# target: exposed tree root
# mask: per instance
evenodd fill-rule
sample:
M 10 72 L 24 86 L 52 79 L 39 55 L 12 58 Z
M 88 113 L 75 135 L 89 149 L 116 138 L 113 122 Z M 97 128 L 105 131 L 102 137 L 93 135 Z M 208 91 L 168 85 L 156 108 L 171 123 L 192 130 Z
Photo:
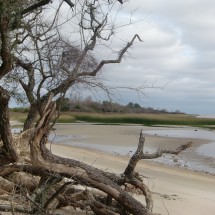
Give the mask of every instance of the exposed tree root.
M 51 101 L 52 97 L 50 96 L 44 109 L 41 117 L 34 129 L 30 138 L 30 160 L 31 164 L 20 164 L 16 163 L 0 166 L 0 190 L 7 204 L 0 204 L 0 211 L 14 211 L 26 214 L 51 214 L 51 211 L 67 206 L 71 206 L 75 209 L 78 209 L 95 214 L 104 215 L 130 214 L 139 215 L 155 215 L 153 212 L 153 199 L 150 190 L 144 183 L 142 179 L 135 170 L 137 163 L 142 159 L 148 159 L 162 156 L 163 153 L 170 153 L 177 154 L 189 147 L 191 144 L 189 143 L 180 147 L 175 150 L 159 150 L 152 155 L 144 154 L 144 145 L 145 139 L 141 131 L 137 150 L 131 158 L 125 170 L 122 174 L 116 174 L 100 170 L 77 160 L 60 157 L 53 154 L 46 148 L 47 139 L 51 127 L 49 123 L 55 112 L 55 103 Z M 145 197 L 145 202 L 141 203 L 128 193 L 134 190 Z M 30 209 L 21 206 L 24 199 L 31 206 Z M 17 179 L 17 173 L 23 179 Z M 11 204 L 12 196 L 8 193 L 12 193 L 14 197 Z M 36 175 L 39 180 L 34 180 Z

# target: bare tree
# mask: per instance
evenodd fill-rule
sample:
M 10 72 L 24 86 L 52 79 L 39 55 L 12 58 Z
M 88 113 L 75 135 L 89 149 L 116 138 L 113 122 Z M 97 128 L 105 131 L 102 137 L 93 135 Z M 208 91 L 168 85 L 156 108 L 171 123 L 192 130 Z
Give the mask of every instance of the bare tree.
M 109 64 L 120 63 L 124 55 L 133 44 L 136 39 L 141 41 L 138 35 L 134 35 L 130 42 L 126 43 L 123 48 L 119 49 L 115 59 L 109 60 L 101 60 L 98 62 L 92 54 L 96 46 L 102 43 L 110 40 L 114 33 L 114 27 L 108 20 L 109 16 L 103 12 L 102 5 L 99 1 L 91 2 L 89 1 L 79 5 L 71 18 L 78 16 L 81 20 L 77 23 L 81 34 L 81 40 L 78 45 L 74 45 L 68 40 L 64 40 L 58 29 L 58 14 L 60 10 L 60 6 L 57 10 L 53 20 L 49 23 L 43 21 L 44 17 L 41 18 L 41 10 L 40 10 L 33 14 L 31 19 L 23 20 L 24 31 L 22 33 L 18 32 L 15 36 L 20 35 L 22 42 L 28 38 L 28 42 L 17 48 L 17 53 L 14 57 L 15 59 L 16 69 L 5 78 L 7 81 L 11 82 L 11 79 L 20 83 L 25 93 L 30 104 L 30 110 L 24 125 L 24 130 L 31 128 L 38 114 L 39 108 L 46 99 L 51 91 L 54 95 L 54 96 L 65 95 L 70 87 L 78 83 L 91 83 L 90 80 L 95 78 L 105 64 Z M 113 4 L 112 2 L 108 2 L 105 6 Z M 44 90 L 48 92 L 44 94 Z M 15 90 L 17 93 L 17 86 Z M 32 58 L 32 52 L 34 53 Z
M 83 45 L 78 47 L 56 36 L 51 29 L 54 25 L 50 24 L 46 27 L 46 22 L 38 22 L 38 18 L 44 11 L 44 7 L 49 4 L 51 0 L 29 1 L 0 1 L 0 46 L 1 52 L 0 79 L 6 77 L 17 80 L 22 86 L 31 105 L 36 107 L 36 114 L 29 114 L 32 120 L 39 111 L 40 117 L 33 129 L 28 130 L 16 138 L 12 136 L 8 106 L 10 95 L 1 83 L 0 90 L 0 134 L 1 138 L 0 151 L 0 195 L 0 199 L 4 200 L 5 204 L 0 204 L 0 211 L 15 212 L 26 214 L 51 214 L 54 209 L 70 206 L 95 214 L 113 215 L 120 214 L 153 215 L 153 200 L 150 191 L 144 183 L 141 176 L 134 170 L 139 160 L 160 157 L 164 153 L 170 153 L 177 154 L 189 147 L 190 143 L 182 146 L 175 150 L 159 150 L 151 155 L 145 154 L 143 150 L 145 140 L 141 131 L 137 150 L 130 160 L 128 165 L 124 172 L 119 175 L 103 171 L 73 159 L 68 159 L 54 155 L 46 147 L 50 131 L 53 125 L 49 123 L 55 115 L 56 109 L 56 97 L 60 94 L 64 94 L 73 84 L 85 82 L 87 78 L 95 77 L 104 65 L 121 62 L 123 56 L 136 40 L 140 40 L 139 35 L 134 35 L 128 43 L 118 51 L 116 59 L 96 61 L 91 53 L 99 42 L 109 40 L 113 34 L 113 28 L 107 28 L 108 16 L 101 10 L 102 2 L 106 6 L 112 4 L 116 1 L 77 1 L 76 4 L 68 0 L 63 1 L 75 10 L 77 4 L 81 6 L 79 23 Z M 138 201 L 125 189 L 138 190 L 145 198 L 145 204 Z M 34 53 L 29 59 L 26 53 Z M 41 92 L 44 88 L 48 89 L 46 93 Z M 17 182 L 16 173 L 21 180 Z M 84 189 L 80 189 L 81 184 Z
M 143 181 L 141 177 L 135 170 L 137 163 L 142 159 L 151 159 L 160 157 L 164 153 L 177 154 L 189 147 L 191 143 L 186 144 L 181 146 L 175 150 L 159 150 L 153 154 L 145 154 L 143 149 L 145 140 L 141 131 L 137 150 L 131 158 L 125 170 L 122 174 L 115 174 L 102 171 L 79 161 L 71 159 L 67 159 L 54 155 L 46 148 L 47 136 L 51 127 L 49 123 L 55 112 L 55 103 L 51 101 L 52 97 L 50 96 L 45 106 L 41 117 L 37 124 L 30 140 L 30 155 L 31 165 L 23 165 L 15 164 L 1 167 L 0 172 L 0 176 L 5 177 L 15 172 L 27 172 L 41 177 L 38 185 L 31 191 L 28 197 L 22 184 L 19 185 L 23 196 L 32 206 L 32 210 L 24 208 L 25 213 L 31 213 L 37 211 L 47 214 L 50 208 L 58 208 L 69 205 L 76 208 L 80 208 L 86 211 L 93 211 L 94 214 L 145 214 L 143 215 L 153 214 L 153 199 L 150 191 Z M 133 189 L 145 196 L 145 206 L 129 195 L 125 188 L 129 188 L 131 193 Z M 4 182 L 7 183 L 6 191 L 10 191 L 14 185 L 9 186 L 11 182 L 7 180 Z M 75 186 L 83 185 L 85 189 L 83 190 Z M 42 193 L 45 197 L 41 203 L 41 197 Z M 65 182 L 63 178 L 68 178 L 69 182 Z M 95 188 L 91 193 L 90 188 Z M 48 192 L 48 196 L 43 194 Z M 14 208 L 18 211 L 18 206 Z

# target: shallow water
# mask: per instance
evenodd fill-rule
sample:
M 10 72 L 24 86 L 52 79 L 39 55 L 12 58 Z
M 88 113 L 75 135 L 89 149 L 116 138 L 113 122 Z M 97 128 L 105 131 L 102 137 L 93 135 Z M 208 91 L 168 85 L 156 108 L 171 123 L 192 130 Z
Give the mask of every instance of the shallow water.
M 190 138 L 203 139 L 208 140 L 208 144 L 201 145 L 201 146 L 196 148 L 194 147 L 189 149 L 182 153 L 178 156 L 166 155 L 160 158 L 155 159 L 152 161 L 172 166 L 176 166 L 193 170 L 198 171 L 206 172 L 210 173 L 215 174 L 215 131 L 212 130 L 195 128 L 185 127 L 187 128 L 156 128 L 158 129 L 153 128 L 148 130 L 142 130 L 145 135 L 166 137 L 183 138 Z M 89 143 L 88 139 L 89 137 L 85 135 L 57 135 L 53 132 L 49 137 L 49 141 L 60 144 L 64 144 L 70 146 L 74 146 L 98 150 L 115 154 L 128 155 L 132 156 L 136 149 L 136 145 L 123 146 L 113 145 L 110 146 L 102 144 L 95 144 Z M 145 152 L 152 153 L 158 149 L 155 147 L 145 147 Z M 13 132 L 16 133 L 20 132 L 20 128 L 13 128 Z
M 158 158 L 155 162 L 163 163 L 169 165 L 173 166 L 177 166 L 190 169 L 192 170 L 210 173 L 215 174 L 215 132 L 212 130 L 193 128 L 187 128 L 185 129 L 182 128 L 178 129 L 167 129 L 149 130 L 144 132 L 145 134 L 152 135 L 163 136 L 167 137 L 201 139 L 208 140 L 208 144 L 206 144 L 202 145 L 195 150 L 191 152 L 192 148 L 187 150 L 183 152 L 178 156 L 165 155 L 164 157 Z
M 184 129 L 170 129 L 152 130 L 144 131 L 145 134 L 152 135 L 163 136 L 167 137 L 184 138 L 191 138 L 208 140 L 210 142 L 207 144 L 205 144 L 201 146 L 197 149 L 197 153 L 201 155 L 202 155 L 215 158 L 215 133 L 213 130 L 199 129 L 191 128 L 188 128 Z
M 182 128 L 174 129 L 176 128 L 171 128 L 169 129 L 165 129 L 151 130 L 143 131 L 144 134 L 155 135 L 168 137 L 183 138 L 192 138 L 210 140 L 214 140 L 215 142 L 215 132 L 211 130 L 202 129 L 194 128 Z
M 197 153 L 198 153 L 205 156 L 215 158 L 215 142 L 211 142 L 209 143 L 201 146 L 197 149 Z
M 203 139 L 208 140 L 209 143 L 203 145 L 198 148 L 196 152 L 201 155 L 202 155 L 215 158 L 215 133 L 214 131 L 201 129 L 189 128 L 182 129 L 182 128 L 178 129 L 174 129 L 170 128 L 171 129 L 165 129 L 151 130 L 143 131 L 143 133 L 148 135 L 155 136 L 167 137 L 182 138 L 188 138 Z M 59 142 L 60 142 L 67 145 L 78 146 L 87 148 L 96 149 L 108 152 L 115 153 L 123 154 L 123 155 L 131 153 L 135 151 L 136 150 L 136 146 L 125 146 L 127 147 L 114 145 L 112 147 L 108 146 L 96 144 L 91 144 L 87 142 L 87 136 L 83 135 L 57 135 L 51 134 L 49 138 L 50 141 Z M 147 151 L 151 153 L 157 150 L 153 147 L 146 147 L 146 151 Z
M 182 152 L 179 156 L 175 155 L 169 155 L 167 154 L 160 158 L 154 159 L 153 162 L 161 163 L 166 165 L 175 166 L 183 168 L 190 169 L 196 171 L 206 172 L 208 173 L 215 174 L 215 132 L 210 130 L 203 129 L 189 128 L 163 128 L 155 130 L 149 130 L 143 131 L 143 133 L 152 136 L 159 136 L 181 138 L 190 138 L 203 139 L 208 140 L 209 143 L 201 146 L 196 149 L 189 149 L 184 152 Z M 88 137 L 83 135 L 82 136 L 72 135 L 62 135 L 54 137 L 54 142 L 56 142 L 71 146 L 74 146 L 98 150 L 115 154 L 128 155 L 132 156 L 136 149 L 136 146 L 120 146 L 114 145 L 110 146 L 102 144 L 101 145 L 97 144 L 88 143 Z M 153 147 L 145 147 L 145 152 L 150 153 L 156 152 L 157 148 Z
M 12 133 L 17 134 L 21 132 L 22 130 L 23 129 L 19 127 L 15 127 L 11 129 Z

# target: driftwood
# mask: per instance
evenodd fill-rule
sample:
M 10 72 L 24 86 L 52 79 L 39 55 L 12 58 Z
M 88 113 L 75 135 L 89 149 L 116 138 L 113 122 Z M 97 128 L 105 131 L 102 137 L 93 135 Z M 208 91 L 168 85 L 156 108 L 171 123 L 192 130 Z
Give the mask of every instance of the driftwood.
M 122 189 L 122 188 L 107 177 L 104 176 L 101 171 L 93 167 L 83 163 L 75 160 L 62 158 L 58 156 L 54 155 L 46 148 L 47 136 L 49 132 L 49 124 L 50 120 L 55 112 L 55 103 L 49 101 L 47 105 L 44 110 L 44 114 L 41 118 L 35 129 L 34 134 L 30 143 L 31 153 L 31 161 L 34 166 L 40 167 L 54 171 L 61 174 L 61 173 L 70 175 L 70 177 L 77 182 L 86 186 L 98 189 L 106 193 L 114 199 L 128 211 L 133 214 L 137 215 L 144 214 L 152 214 L 144 206 Z
M 0 204 L 0 211 L 20 212 L 24 214 L 50 214 L 55 210 L 67 206 L 71 206 L 74 210 L 79 209 L 93 214 L 108 215 L 126 214 L 143 215 L 156 215 L 153 212 L 153 200 L 152 195 L 149 189 L 144 183 L 140 175 L 135 170 L 137 164 L 140 160 L 160 157 L 164 153 L 178 154 L 192 145 L 189 143 L 180 147 L 175 150 L 160 150 L 150 155 L 143 152 L 145 139 L 141 130 L 137 150 L 131 158 L 125 170 L 122 174 L 116 174 L 100 170 L 82 162 L 73 159 L 69 159 L 57 156 L 51 153 L 46 147 L 49 132 L 51 128 L 50 121 L 55 112 L 55 103 L 51 101 L 52 97 L 50 96 L 39 120 L 30 138 L 30 164 L 25 164 L 13 163 L 0 166 L 0 178 L 7 186 L 1 186 L 2 194 L 7 194 L 12 192 L 13 196 L 13 205 L 8 197 L 8 204 Z M 12 175 L 18 173 L 22 175 L 24 181 L 26 175 L 38 176 L 41 181 L 33 182 L 31 178 L 26 178 L 26 183 L 17 182 Z M 129 194 L 135 190 L 145 197 L 145 202 L 141 203 Z M 30 207 L 23 207 L 23 201 L 27 202 Z

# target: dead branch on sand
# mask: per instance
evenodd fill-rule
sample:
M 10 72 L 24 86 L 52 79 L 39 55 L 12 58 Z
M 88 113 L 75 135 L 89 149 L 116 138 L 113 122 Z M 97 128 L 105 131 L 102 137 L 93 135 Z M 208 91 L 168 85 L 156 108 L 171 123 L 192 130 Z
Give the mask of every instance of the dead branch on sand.
M 35 127 L 29 140 L 30 148 L 30 164 L 23 161 L 21 164 L 16 162 L 0 166 L 0 196 L 4 196 L 4 204 L 0 204 L 0 211 L 7 211 L 25 214 L 53 214 L 54 211 L 69 206 L 71 210 L 77 211 L 84 211 L 90 214 L 109 215 L 125 214 L 144 215 L 156 215 L 153 212 L 153 200 L 152 195 L 149 189 L 144 183 L 141 176 L 134 170 L 140 160 L 145 159 L 150 159 L 160 157 L 164 153 L 178 154 L 192 145 L 189 143 L 180 147 L 175 150 L 159 150 L 151 155 L 143 153 L 145 139 L 142 132 L 140 132 L 139 143 L 136 151 L 129 161 L 127 166 L 122 174 L 116 174 L 102 171 L 87 164 L 73 159 L 69 159 L 57 156 L 47 149 L 46 145 L 51 126 L 50 121 L 55 112 L 56 106 L 50 97 L 44 109 L 40 119 Z M 136 190 L 145 197 L 145 202 L 141 203 L 129 194 Z M 17 173 L 21 180 L 17 180 Z

